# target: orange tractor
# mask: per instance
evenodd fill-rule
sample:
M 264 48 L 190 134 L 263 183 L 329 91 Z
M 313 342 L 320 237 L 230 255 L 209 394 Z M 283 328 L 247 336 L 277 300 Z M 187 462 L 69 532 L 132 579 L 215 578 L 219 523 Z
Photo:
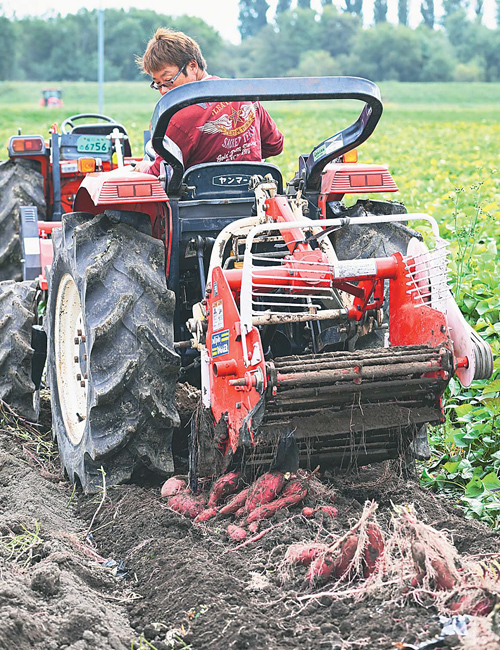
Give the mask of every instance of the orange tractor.
M 10 138 L 8 145 L 8 159 L 0 164 L 0 281 L 12 279 L 19 280 L 37 278 L 41 271 L 40 263 L 34 265 L 31 250 L 22 250 L 22 242 L 38 236 L 38 231 L 31 225 L 37 221 L 60 222 L 62 214 L 73 210 L 73 202 L 81 182 L 89 171 L 108 171 L 119 165 L 122 158 L 127 162 L 139 159 L 132 157 L 127 133 L 123 125 L 105 115 L 85 113 L 69 117 L 64 120 L 59 131 L 56 124 L 51 127 L 50 140 L 46 141 L 42 135 L 17 135 Z M 49 232 L 53 225 L 46 224 L 45 231 Z M 117 162 L 117 154 L 122 157 Z
M 41 92 L 40 106 L 51 108 L 63 108 L 62 90 L 58 88 L 44 88 Z
M 426 424 L 443 422 L 442 396 L 452 376 L 466 385 L 493 372 L 491 349 L 464 320 L 447 286 L 447 247 L 432 216 L 407 213 L 402 203 L 366 198 L 348 202 L 350 196 L 398 191 L 386 166 L 357 163 L 354 150 L 372 134 L 383 112 L 378 88 L 366 79 L 333 78 L 215 80 L 182 85 L 160 98 L 153 116 L 153 146 L 169 166 L 160 178 L 133 172 L 128 167 L 87 175 L 79 187 L 72 212 L 63 216 L 61 227 L 41 231 L 41 245 L 51 240 L 52 251 L 39 249 L 49 268 L 46 318 L 47 375 L 51 393 L 53 428 L 66 474 L 88 492 L 99 488 L 104 467 L 109 485 L 129 480 L 145 468 L 166 477 L 187 462 L 193 488 L 199 476 L 215 476 L 237 466 L 294 470 L 300 465 L 327 468 L 426 454 Z M 299 158 L 298 170 L 284 192 L 279 168 L 264 162 L 205 163 L 186 170 L 164 132 L 173 114 L 192 103 L 245 100 L 357 100 L 363 105 L 358 119 Z M 188 428 L 181 426 L 176 404 L 176 387 L 179 380 L 200 388 L 200 402 Z M 34 354 L 43 359 L 43 343 L 30 346 L 27 338 L 23 372 L 27 378 Z M 433 232 L 430 251 L 413 225 L 424 220 Z M 29 337 L 29 307 L 24 310 L 24 336 Z

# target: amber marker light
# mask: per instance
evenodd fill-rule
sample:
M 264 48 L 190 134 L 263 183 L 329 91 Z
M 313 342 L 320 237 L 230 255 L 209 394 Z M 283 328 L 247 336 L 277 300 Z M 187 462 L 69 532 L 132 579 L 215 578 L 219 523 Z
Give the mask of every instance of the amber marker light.
M 96 170 L 96 163 L 94 158 L 78 158 L 78 171 L 85 174 L 92 173 Z
M 358 161 L 358 156 L 357 149 L 353 149 L 343 154 L 342 159 L 344 163 L 357 163 Z

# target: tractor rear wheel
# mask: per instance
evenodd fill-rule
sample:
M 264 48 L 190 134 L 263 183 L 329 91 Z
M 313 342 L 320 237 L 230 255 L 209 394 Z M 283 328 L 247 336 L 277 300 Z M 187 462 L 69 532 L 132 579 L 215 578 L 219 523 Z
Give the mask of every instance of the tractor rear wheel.
M 364 217 L 394 214 L 404 214 L 405 209 L 402 204 L 394 202 L 366 200 L 359 200 L 351 209 L 353 214 L 349 226 L 334 233 L 332 237 L 332 242 L 339 260 L 364 259 L 382 257 L 388 257 L 397 252 L 406 255 L 409 243 L 412 238 L 422 239 L 420 233 L 408 227 L 403 223 L 397 222 L 380 223 L 369 225 L 356 225 L 356 216 Z M 384 347 L 384 329 L 375 329 L 356 341 L 356 348 L 361 349 L 380 347 Z M 384 314 L 384 323 L 388 324 L 389 294 L 389 282 L 385 281 L 385 298 L 383 306 Z
M 8 281 L 0 283 L 0 398 L 10 405 L 18 415 L 36 423 L 39 413 L 38 392 L 32 379 L 32 362 L 34 351 L 31 345 L 32 329 L 35 320 L 36 298 L 36 282 L 31 281 L 21 282 Z
M 175 296 L 166 286 L 164 245 L 145 232 L 152 233 L 148 216 L 139 214 L 133 217 L 135 228 L 131 222 L 131 213 L 127 213 L 127 224 L 112 222 L 105 214 L 96 216 L 84 213 L 71 213 L 63 216 L 63 228 L 53 233 L 54 259 L 49 279 L 48 315 L 46 319 L 48 334 L 48 374 L 51 393 L 53 430 L 58 442 L 61 461 L 70 480 L 81 485 L 85 492 L 94 492 L 102 485 L 104 469 L 108 486 L 125 482 L 146 468 L 165 476 L 173 472 L 171 445 L 173 429 L 180 424 L 175 405 L 175 392 L 179 361 L 173 347 L 173 319 Z
M 45 219 L 46 209 L 43 185 L 43 176 L 37 169 L 37 163 L 27 160 L 8 160 L 0 163 L 0 281 L 9 280 L 22 280 L 22 253 L 20 237 L 20 206 L 28 205 L 35 206 L 38 210 L 38 219 Z

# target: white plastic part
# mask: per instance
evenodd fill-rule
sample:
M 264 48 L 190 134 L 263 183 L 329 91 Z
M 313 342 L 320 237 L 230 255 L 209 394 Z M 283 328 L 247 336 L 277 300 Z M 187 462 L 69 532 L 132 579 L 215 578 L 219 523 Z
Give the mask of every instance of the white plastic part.
M 203 406 L 210 409 L 211 403 L 211 389 L 210 380 L 211 376 L 210 371 L 210 360 L 208 352 L 206 348 L 201 349 L 201 380 L 202 402 Z

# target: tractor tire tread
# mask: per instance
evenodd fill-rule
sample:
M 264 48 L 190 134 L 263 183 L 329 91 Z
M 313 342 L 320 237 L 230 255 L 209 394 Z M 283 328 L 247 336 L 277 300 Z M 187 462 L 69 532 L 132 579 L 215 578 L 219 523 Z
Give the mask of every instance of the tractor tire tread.
M 31 345 L 32 327 L 35 317 L 36 282 L 32 281 L 21 282 L 9 281 L 2 281 L 0 285 L 0 372 L 2 379 L 0 386 L 0 398 L 7 403 L 21 416 L 36 423 L 39 413 L 39 406 L 36 389 L 31 377 L 34 350 Z
M 104 466 L 107 485 L 131 480 L 135 472 L 145 466 L 165 476 L 172 472 L 171 438 L 173 429 L 180 425 L 175 403 L 175 391 L 179 360 L 173 348 L 173 330 L 174 296 L 167 288 L 165 276 L 165 251 L 163 243 L 138 231 L 131 225 L 115 224 L 105 215 L 88 215 L 87 221 L 80 223 L 70 214 L 63 217 L 63 236 L 54 243 L 54 261 L 49 279 L 48 320 L 48 367 L 52 396 L 53 428 L 58 441 L 62 463 L 71 481 L 80 483 L 86 492 L 92 492 L 99 488 L 102 478 L 99 467 Z M 55 310 L 59 283 L 67 272 L 71 275 L 78 289 L 86 334 L 89 374 L 86 425 L 82 440 L 77 446 L 73 444 L 66 433 L 58 395 L 54 340 Z M 155 329 L 161 342 L 151 334 Z
M 38 219 L 45 219 L 46 211 L 42 174 L 36 169 L 37 165 L 34 161 L 26 160 L 7 160 L 0 163 L 0 281 L 22 280 L 22 253 L 20 235 L 20 206 L 33 205 L 38 209 Z

